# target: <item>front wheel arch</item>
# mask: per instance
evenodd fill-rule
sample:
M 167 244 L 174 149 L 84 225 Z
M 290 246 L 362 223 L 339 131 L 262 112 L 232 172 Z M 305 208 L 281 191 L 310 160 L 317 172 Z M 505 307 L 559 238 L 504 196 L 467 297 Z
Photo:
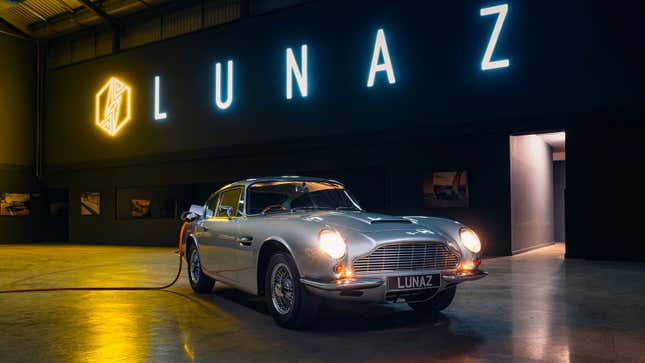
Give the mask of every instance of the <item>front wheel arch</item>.
M 285 244 L 280 241 L 273 239 L 269 239 L 263 243 L 260 249 L 258 254 L 257 265 L 257 291 L 258 295 L 263 295 L 265 290 L 265 276 L 268 265 L 271 258 L 275 253 L 282 252 L 291 255 L 293 258 L 293 255 Z
M 316 317 L 320 303 L 320 299 L 309 292 L 303 284 L 299 281 L 300 275 L 293 259 L 290 254 L 283 252 L 277 252 L 270 257 L 265 277 L 267 288 L 264 298 L 269 312 L 277 324 L 283 327 L 291 329 L 296 329 L 304 326 L 314 321 Z M 286 281 L 284 279 L 284 273 L 281 282 L 276 282 L 277 273 L 281 268 L 287 272 Z M 282 306 L 283 298 L 289 294 L 289 290 L 291 293 L 291 298 L 286 298 L 288 305 L 288 309 L 284 311 L 279 311 L 285 306 Z

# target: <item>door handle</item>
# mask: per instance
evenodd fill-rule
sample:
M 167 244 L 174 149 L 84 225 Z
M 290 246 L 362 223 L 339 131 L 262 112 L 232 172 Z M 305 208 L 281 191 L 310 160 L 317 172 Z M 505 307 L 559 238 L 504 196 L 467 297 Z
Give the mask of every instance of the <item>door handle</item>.
M 238 242 L 243 246 L 251 246 L 253 238 L 252 236 L 241 236 L 238 238 Z

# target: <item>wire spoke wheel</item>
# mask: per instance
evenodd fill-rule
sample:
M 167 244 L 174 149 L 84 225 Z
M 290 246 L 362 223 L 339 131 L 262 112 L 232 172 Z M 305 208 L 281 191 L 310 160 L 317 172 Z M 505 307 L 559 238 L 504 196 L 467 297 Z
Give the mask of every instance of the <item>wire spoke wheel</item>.
M 292 310 L 294 302 L 294 284 L 292 275 L 287 265 L 283 263 L 278 263 L 273 268 L 271 276 L 271 291 L 273 304 L 277 312 L 282 315 L 287 315 Z
M 198 283 L 200 278 L 201 272 L 201 267 L 200 260 L 198 252 L 196 248 L 192 248 L 194 249 L 191 249 L 190 262 L 190 278 L 194 283 Z

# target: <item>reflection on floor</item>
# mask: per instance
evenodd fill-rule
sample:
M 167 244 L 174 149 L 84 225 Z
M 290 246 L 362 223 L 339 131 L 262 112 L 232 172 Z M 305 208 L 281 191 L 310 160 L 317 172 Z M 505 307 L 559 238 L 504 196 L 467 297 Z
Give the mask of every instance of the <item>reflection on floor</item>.
M 186 282 L 185 271 L 178 285 L 166 292 L 67 292 L 0 295 L 0 362 L 104 361 L 241 362 L 289 361 L 324 362 L 334 361 L 415 362 L 436 360 L 460 362 L 486 361 L 611 362 L 645 361 L 645 265 L 633 263 L 595 262 L 563 259 L 563 245 L 554 245 L 517 256 L 484 260 L 483 267 L 491 273 L 487 279 L 462 285 L 452 306 L 442 314 L 432 317 L 419 316 L 406 306 L 335 305 L 325 310 L 316 326 L 305 331 L 287 331 L 274 325 L 261 300 L 220 285 L 213 294 L 200 296 L 193 293 Z M 75 286 L 159 284 L 173 278 L 177 257 L 166 248 L 78 246 L 20 246 L 0 245 L 0 289 L 69 285 Z

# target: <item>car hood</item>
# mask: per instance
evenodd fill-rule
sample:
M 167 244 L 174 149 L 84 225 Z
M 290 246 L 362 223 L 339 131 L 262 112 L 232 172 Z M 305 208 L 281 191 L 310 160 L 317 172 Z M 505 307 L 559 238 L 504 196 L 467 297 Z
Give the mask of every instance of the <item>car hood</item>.
M 421 226 L 408 219 L 401 217 L 382 214 L 359 211 L 317 211 L 302 217 L 304 219 L 326 224 L 335 227 L 349 229 L 363 233 L 370 233 L 392 231 L 403 231 L 415 233 L 421 229 L 430 230 L 435 233 L 439 232 L 433 230 L 426 225 Z

